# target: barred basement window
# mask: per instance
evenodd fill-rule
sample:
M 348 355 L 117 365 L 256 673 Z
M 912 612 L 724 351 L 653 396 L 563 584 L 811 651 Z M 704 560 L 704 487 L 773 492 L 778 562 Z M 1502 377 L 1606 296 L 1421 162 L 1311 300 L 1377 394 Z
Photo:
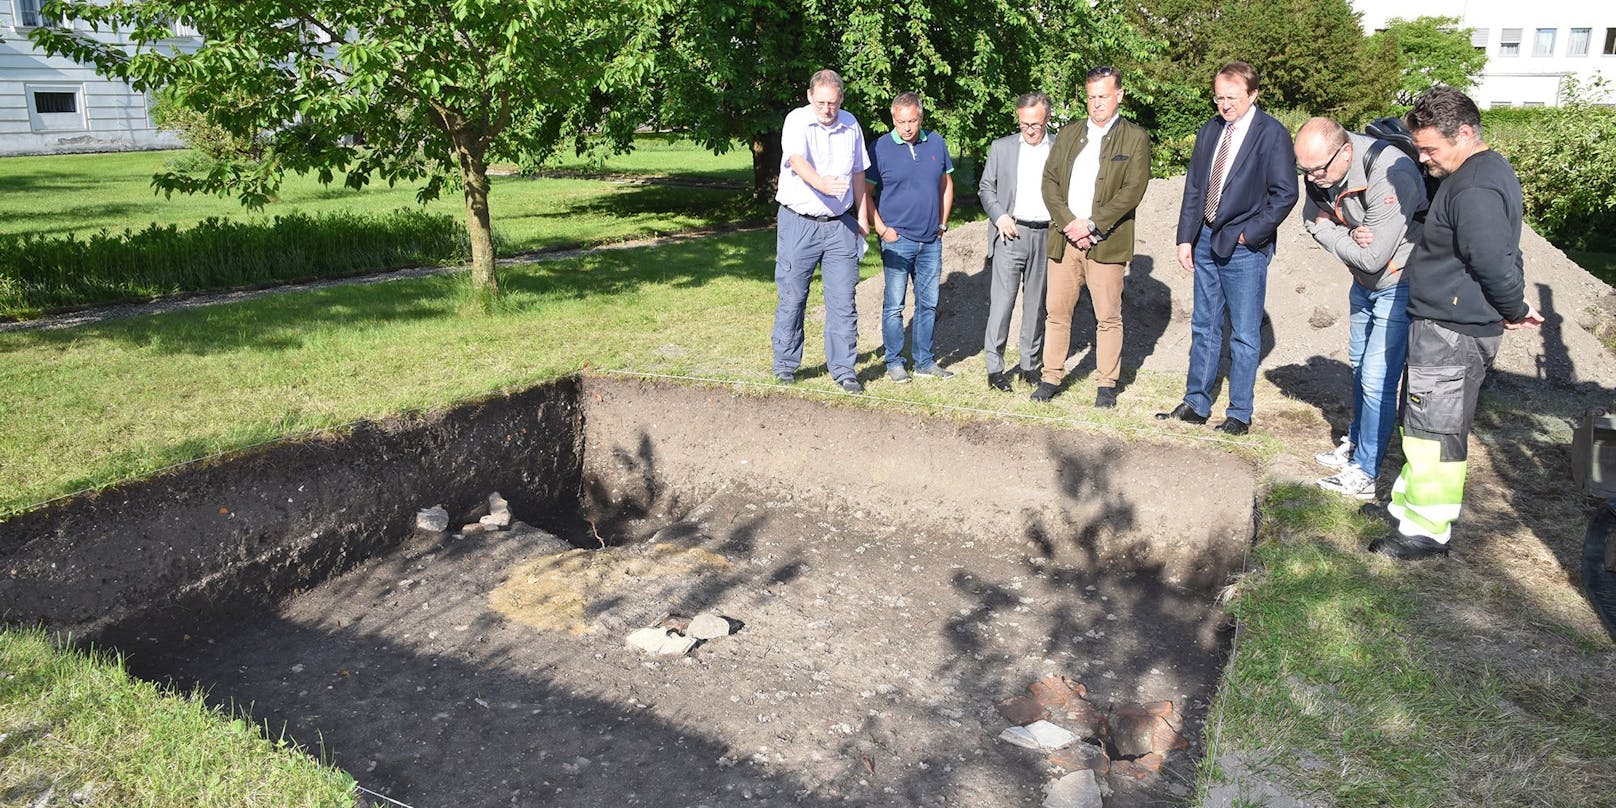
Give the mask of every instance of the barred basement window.
M 76 94 L 69 92 L 34 92 L 35 110 L 38 114 L 76 113 Z

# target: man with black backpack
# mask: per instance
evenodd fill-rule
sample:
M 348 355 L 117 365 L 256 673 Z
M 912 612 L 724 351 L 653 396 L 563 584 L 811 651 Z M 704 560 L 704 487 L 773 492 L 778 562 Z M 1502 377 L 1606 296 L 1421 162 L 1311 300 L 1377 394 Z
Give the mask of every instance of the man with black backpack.
M 1418 235 L 1427 205 L 1424 180 L 1416 163 L 1395 142 L 1364 134 L 1349 133 L 1337 121 L 1321 117 L 1308 120 L 1297 132 L 1294 147 L 1298 172 L 1305 178 L 1304 226 L 1317 242 L 1351 270 L 1349 355 L 1353 378 L 1353 420 L 1336 449 L 1315 456 L 1318 462 L 1338 472 L 1316 482 L 1320 488 L 1361 500 L 1373 500 L 1380 467 L 1396 421 L 1399 385 L 1404 369 L 1408 343 L 1408 288 L 1403 270 Z

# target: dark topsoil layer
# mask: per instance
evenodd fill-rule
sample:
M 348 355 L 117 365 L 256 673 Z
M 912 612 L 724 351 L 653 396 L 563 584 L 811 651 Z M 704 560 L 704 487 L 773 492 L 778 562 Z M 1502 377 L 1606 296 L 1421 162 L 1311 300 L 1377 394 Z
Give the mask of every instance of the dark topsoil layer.
M 415 805 L 726 805 L 730 804 L 1035 805 L 1053 772 L 1041 755 L 994 740 L 1005 725 L 992 704 L 1053 673 L 1083 681 L 1095 702 L 1173 700 L 1196 746 L 1170 756 L 1162 774 L 1140 782 L 1113 775 L 1111 806 L 1181 802 L 1190 790 L 1202 722 L 1224 652 L 1211 597 L 1249 543 L 1254 483 L 1249 465 L 1220 452 L 1016 425 L 960 422 L 717 389 L 586 378 L 188 468 L 0 522 L 0 561 L 16 573 L 0 582 L 12 622 L 37 622 L 122 649 L 140 676 L 209 688 L 214 703 L 240 706 L 353 772 L 363 785 Z M 567 551 L 569 544 L 536 529 L 461 538 L 408 533 L 415 509 L 441 503 L 461 517 L 493 489 L 510 499 L 515 516 L 593 548 L 596 529 L 624 557 L 651 552 L 655 542 L 710 551 L 714 566 L 677 575 L 621 574 L 591 597 L 583 634 L 540 630 L 502 615 L 489 600 L 519 565 Z M 743 627 L 672 661 L 625 648 L 627 633 L 669 612 L 719 611 Z

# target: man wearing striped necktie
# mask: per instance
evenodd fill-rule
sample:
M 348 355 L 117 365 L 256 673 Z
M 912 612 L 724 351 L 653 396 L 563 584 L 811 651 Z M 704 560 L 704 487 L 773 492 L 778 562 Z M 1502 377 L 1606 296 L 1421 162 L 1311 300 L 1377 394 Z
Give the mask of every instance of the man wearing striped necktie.
M 1230 435 L 1245 435 L 1251 423 L 1268 265 L 1274 253 L 1277 229 L 1299 199 L 1298 182 L 1294 171 L 1292 141 L 1283 124 L 1255 107 L 1259 91 L 1259 74 L 1245 62 L 1230 62 L 1219 70 L 1212 83 L 1217 114 L 1199 130 L 1186 179 L 1177 232 L 1177 257 L 1181 268 L 1194 274 L 1192 335 L 1185 397 L 1173 410 L 1155 415 L 1159 419 L 1204 424 L 1211 413 L 1213 388 L 1221 355 L 1224 314 L 1230 318 L 1229 404 L 1218 430 Z

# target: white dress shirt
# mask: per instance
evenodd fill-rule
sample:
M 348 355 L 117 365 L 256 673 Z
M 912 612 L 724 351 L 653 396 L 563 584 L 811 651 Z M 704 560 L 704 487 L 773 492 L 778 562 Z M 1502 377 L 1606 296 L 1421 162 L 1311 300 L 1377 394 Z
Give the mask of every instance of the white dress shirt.
M 1035 222 L 1049 222 L 1050 215 L 1042 196 L 1042 179 L 1045 166 L 1052 147 L 1052 139 L 1046 135 L 1037 145 L 1028 144 L 1023 137 L 1018 142 L 1019 148 L 1017 157 L 1016 180 L 1016 196 L 1010 213 L 1015 220 Z
M 1256 108 L 1253 103 L 1242 116 L 1230 124 L 1233 128 L 1229 150 L 1224 168 L 1222 183 L 1219 188 L 1219 196 L 1226 186 L 1240 150 L 1253 122 Z M 1216 149 L 1221 146 L 1221 142 L 1215 145 L 1207 177 L 1207 193 L 1210 194 L 1211 174 L 1216 165 Z M 1221 130 L 1218 134 L 1219 142 L 1224 134 Z
M 1114 115 L 1104 126 L 1096 126 L 1091 119 L 1086 119 L 1087 143 L 1074 159 L 1068 194 L 1068 206 L 1077 221 L 1086 221 L 1091 217 L 1097 180 L 1100 167 L 1100 156 L 1103 138 L 1115 124 L 1118 116 Z

